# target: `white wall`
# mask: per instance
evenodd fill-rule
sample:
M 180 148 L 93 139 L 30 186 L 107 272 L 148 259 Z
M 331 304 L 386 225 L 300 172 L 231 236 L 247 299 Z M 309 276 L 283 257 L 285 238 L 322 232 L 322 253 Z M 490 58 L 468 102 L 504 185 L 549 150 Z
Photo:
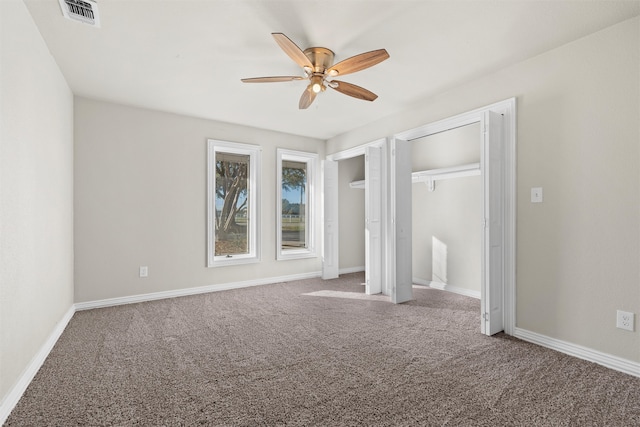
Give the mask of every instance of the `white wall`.
M 481 254 L 482 182 L 480 175 L 437 181 L 435 185 L 435 191 L 429 191 L 426 183 L 416 183 L 412 185 L 413 251 L 413 277 L 419 283 L 434 280 L 480 295 L 481 275 Z M 470 125 L 428 136 L 412 141 L 412 168 L 414 172 L 440 168 L 444 168 L 479 162 L 481 137 L 479 122 Z M 432 240 L 434 236 L 447 245 L 446 280 L 439 280 L 432 277 Z
M 640 332 L 637 323 L 635 333 L 614 328 L 616 309 L 640 313 L 640 18 L 634 18 L 423 101 L 412 109 L 329 140 L 326 152 L 332 153 L 515 96 L 517 100 L 517 326 L 533 332 L 590 348 L 636 362 L 640 361 Z M 544 187 L 544 204 L 530 204 L 530 188 L 539 186 Z
M 324 141 L 211 121 L 75 97 L 75 301 L 81 302 L 187 288 L 318 272 L 321 268 L 320 250 L 317 257 L 309 259 L 276 261 L 276 147 L 318 153 L 320 158 L 324 157 Z M 261 191 L 261 262 L 254 264 L 206 268 L 206 166 L 207 138 L 261 145 L 262 150 Z M 149 266 L 149 278 L 138 278 L 138 270 L 141 265 Z M 320 241 L 320 229 L 318 225 L 316 241 Z M 321 195 L 317 192 L 317 206 Z
M 3 402 L 31 361 L 73 304 L 73 98 L 67 84 L 50 54 L 23 2 L 15 0 L 1 0 L 0 5 L 1 75 L 0 162 L 0 402 Z
M 339 266 L 340 270 L 364 268 L 365 262 L 365 213 L 364 190 L 350 188 L 349 184 L 353 181 L 364 180 L 364 155 L 338 161 L 339 185 Z

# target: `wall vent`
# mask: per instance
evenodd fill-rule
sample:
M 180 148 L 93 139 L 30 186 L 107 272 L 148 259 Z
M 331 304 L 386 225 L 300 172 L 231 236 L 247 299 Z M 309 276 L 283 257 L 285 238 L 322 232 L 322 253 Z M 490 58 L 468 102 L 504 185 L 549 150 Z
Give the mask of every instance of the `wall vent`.
M 93 0 L 59 0 L 60 5 L 63 15 L 68 19 L 81 22 L 96 27 L 100 27 L 100 17 L 97 2 Z

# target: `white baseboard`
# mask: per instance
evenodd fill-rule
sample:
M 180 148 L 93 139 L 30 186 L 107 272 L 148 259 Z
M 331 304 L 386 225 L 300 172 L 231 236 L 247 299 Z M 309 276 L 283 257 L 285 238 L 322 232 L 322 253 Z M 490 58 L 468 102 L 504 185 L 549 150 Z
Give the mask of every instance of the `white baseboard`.
M 243 288 L 247 287 L 279 283 L 284 282 L 314 278 L 321 276 L 321 272 L 306 273 L 275 277 L 257 279 L 213 285 L 150 293 L 92 301 L 76 303 L 75 308 L 77 311 L 97 308 L 101 308 L 119 305 L 186 296 L 228 290 Z
M 75 308 L 73 304 L 58 322 L 49 336 L 42 346 L 27 366 L 15 384 L 10 390 L 0 405 L 0 425 L 3 425 L 38 371 L 75 313 Z
M 513 336 L 520 339 L 576 357 L 585 360 L 596 363 L 605 367 L 631 375 L 636 377 L 640 377 L 640 363 L 632 361 L 615 356 L 582 346 L 557 339 L 516 327 Z
M 347 268 L 339 269 L 339 274 L 347 274 L 351 273 L 364 272 L 365 270 L 365 266 L 358 266 L 354 267 L 351 267 Z
M 481 295 L 480 291 L 476 291 L 463 288 L 452 285 L 439 282 L 431 281 L 426 280 L 414 277 L 412 279 L 413 283 L 420 285 L 427 286 L 432 288 L 446 291 L 470 297 L 480 299 Z

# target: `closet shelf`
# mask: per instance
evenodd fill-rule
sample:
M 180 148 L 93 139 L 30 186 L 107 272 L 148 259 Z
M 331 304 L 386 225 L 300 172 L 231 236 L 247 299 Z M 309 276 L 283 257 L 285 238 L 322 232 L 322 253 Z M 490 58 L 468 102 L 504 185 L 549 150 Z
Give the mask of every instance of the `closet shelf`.
M 481 174 L 480 167 L 480 163 L 471 163 L 468 164 L 452 167 L 427 170 L 415 172 L 412 173 L 412 183 L 416 183 L 423 182 L 428 185 L 430 191 L 434 191 L 435 187 L 435 181 L 449 179 L 471 176 L 476 176 Z M 364 180 L 350 182 L 350 188 L 357 189 L 364 189 L 365 184 Z
M 481 175 L 480 167 L 480 163 L 472 163 L 453 167 L 434 169 L 412 173 L 412 183 L 423 182 L 428 186 L 429 191 L 435 191 L 435 181 L 471 176 Z
M 429 180 L 439 180 L 463 177 L 469 176 L 480 175 L 480 163 L 472 163 L 453 167 L 434 169 L 412 173 L 412 182 L 425 182 Z

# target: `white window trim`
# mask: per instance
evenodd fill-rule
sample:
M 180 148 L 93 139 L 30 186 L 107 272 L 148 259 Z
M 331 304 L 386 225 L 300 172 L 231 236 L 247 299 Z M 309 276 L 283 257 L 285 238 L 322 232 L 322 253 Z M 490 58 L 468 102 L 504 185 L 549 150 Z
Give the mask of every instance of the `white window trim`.
M 316 257 L 315 233 L 316 235 L 315 214 L 316 208 L 315 204 L 316 174 L 318 155 L 315 153 L 304 152 L 284 149 L 277 149 L 277 159 L 276 174 L 277 178 L 276 191 L 276 260 L 282 260 L 299 259 Z M 307 170 L 306 197 L 306 228 L 307 248 L 293 249 L 282 250 L 282 165 L 283 161 L 292 161 L 306 163 Z
M 208 139 L 207 181 L 208 185 L 207 194 L 207 229 L 208 267 L 215 267 L 260 262 L 260 253 L 259 239 L 260 233 L 260 173 L 261 149 L 259 145 L 244 144 L 218 140 Z M 249 234 L 249 253 L 230 256 L 215 256 L 215 166 L 216 152 L 222 152 L 249 156 L 249 217 L 252 222 Z

